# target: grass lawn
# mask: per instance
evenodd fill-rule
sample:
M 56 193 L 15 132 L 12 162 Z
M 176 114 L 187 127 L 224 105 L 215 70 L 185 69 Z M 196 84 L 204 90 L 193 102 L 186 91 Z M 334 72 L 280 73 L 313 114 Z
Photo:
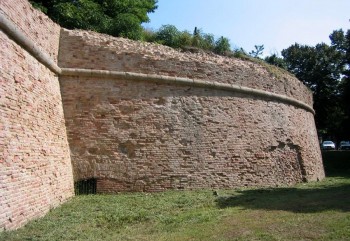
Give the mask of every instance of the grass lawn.
M 192 191 L 172 191 L 161 193 L 149 194 L 141 193 L 114 195 L 95 195 L 77 196 L 62 206 L 53 210 L 43 218 L 31 222 L 24 227 L 16 231 L 0 233 L 0 240 L 8 241 L 45 240 L 167 240 L 295 240 L 350 240 L 350 175 L 345 173 L 332 174 L 323 181 L 298 185 L 293 187 L 261 189 L 252 189 L 218 190 L 219 197 L 214 196 L 212 190 Z

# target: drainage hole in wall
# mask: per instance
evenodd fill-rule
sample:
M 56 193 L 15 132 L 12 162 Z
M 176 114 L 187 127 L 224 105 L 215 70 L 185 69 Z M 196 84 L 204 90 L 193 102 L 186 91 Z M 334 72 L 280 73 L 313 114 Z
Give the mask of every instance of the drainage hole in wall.
M 83 195 L 92 194 L 96 194 L 96 190 L 97 182 L 95 178 L 90 178 L 92 179 L 86 179 L 77 181 L 74 185 L 75 195 Z

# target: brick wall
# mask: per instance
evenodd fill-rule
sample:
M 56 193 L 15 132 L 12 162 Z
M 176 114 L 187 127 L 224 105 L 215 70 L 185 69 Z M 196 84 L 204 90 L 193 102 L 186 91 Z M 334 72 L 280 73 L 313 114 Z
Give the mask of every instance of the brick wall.
M 71 149 L 75 180 L 93 178 L 97 178 L 97 192 L 137 191 L 160 191 L 168 189 L 229 188 L 240 186 L 272 186 L 285 184 L 290 185 L 298 182 L 322 179 L 324 175 L 313 115 L 308 111 L 283 103 L 228 91 L 177 85 L 155 83 L 147 81 L 134 81 L 129 79 L 104 77 L 62 76 L 60 80 L 69 141 Z M 60 67 L 135 72 L 140 73 L 193 78 L 222 83 L 237 84 L 288 96 L 312 105 L 312 93 L 296 79 L 288 74 L 281 72 L 276 75 L 257 63 L 198 53 L 184 53 L 162 46 L 132 41 L 84 31 L 72 31 L 64 30 L 61 36 L 59 61 Z
M 58 77 L 22 48 L 0 29 L 0 211 L 0 230 L 18 228 L 30 220 L 44 215 L 47 211 L 63 202 L 73 195 L 72 170 L 66 132 Z M 5 0 L 0 2 L 1 12 L 6 14 L 28 38 L 35 42 L 43 51 L 48 53 L 53 59 L 57 59 L 60 27 L 51 22 L 46 16 L 31 8 L 29 2 L 20 0 L 16 1 Z

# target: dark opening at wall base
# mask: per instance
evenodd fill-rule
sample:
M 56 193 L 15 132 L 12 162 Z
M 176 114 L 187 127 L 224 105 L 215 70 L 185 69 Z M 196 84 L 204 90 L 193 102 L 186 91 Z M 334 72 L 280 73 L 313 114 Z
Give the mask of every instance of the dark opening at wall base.
M 80 180 L 76 182 L 75 183 L 74 187 L 75 193 L 75 195 L 81 195 L 96 194 L 96 191 L 97 181 L 95 178 L 91 178 L 91 179 Z

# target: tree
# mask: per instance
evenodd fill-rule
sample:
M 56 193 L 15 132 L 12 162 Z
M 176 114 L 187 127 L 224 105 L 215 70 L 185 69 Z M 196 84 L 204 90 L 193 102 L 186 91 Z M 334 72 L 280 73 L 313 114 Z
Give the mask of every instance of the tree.
M 116 36 L 120 36 L 135 39 L 141 39 L 143 31 L 141 24 L 150 21 L 147 14 L 153 12 L 157 7 L 157 0 L 44 0 L 32 0 L 31 2 L 33 6 L 38 8 L 48 15 L 52 19 L 63 27 L 70 29 L 76 28 L 81 29 L 91 30 Z
M 221 55 L 227 55 L 230 51 L 231 53 L 231 48 L 230 46 L 229 39 L 222 36 L 215 42 L 215 45 L 214 52 Z
M 180 32 L 180 34 L 178 38 L 179 43 L 179 47 L 184 48 L 192 45 L 192 39 L 193 39 L 191 34 L 189 34 L 191 33 L 187 31 L 184 31 Z
M 342 73 L 343 77 L 341 81 L 339 86 L 339 90 L 341 98 L 341 102 L 345 113 L 345 117 L 342 126 L 343 134 L 342 138 L 349 138 L 350 134 L 350 125 L 349 127 L 350 119 L 350 62 L 350 29 L 345 34 L 343 30 L 335 30 L 330 36 L 331 42 L 333 47 L 341 54 L 342 58 L 342 63 L 344 66 Z
M 193 34 L 192 43 L 190 44 L 194 47 L 198 47 L 200 46 L 201 30 L 196 27 L 195 28 Z
M 263 53 L 264 47 L 264 45 L 255 45 L 254 48 L 255 46 L 255 50 L 253 50 L 248 54 L 251 56 L 255 58 L 259 58 Z
M 203 33 L 202 32 L 201 39 L 201 46 L 200 44 L 201 48 L 202 48 L 206 50 L 213 51 L 215 48 L 215 39 L 213 34 Z M 227 47 L 230 48 L 230 45 Z
M 215 47 L 215 40 L 214 35 L 205 33 L 204 34 L 202 30 L 195 27 L 192 40 L 192 45 L 193 47 L 197 47 L 206 50 L 213 51 Z
M 179 40 L 181 32 L 173 25 L 163 25 L 158 31 L 156 34 L 156 41 L 162 44 L 175 48 L 180 47 L 181 44 L 180 44 Z
M 343 67 L 341 54 L 333 47 L 324 44 L 318 44 L 314 47 L 296 44 L 293 45 L 281 52 L 287 65 L 287 69 L 291 72 L 313 91 L 314 97 L 314 108 L 316 112 L 315 120 L 318 130 L 328 135 L 339 135 L 340 125 L 339 119 L 340 120 L 345 117 L 341 108 L 339 108 L 339 101 L 340 101 L 338 88 L 339 86 L 339 81 Z
M 273 65 L 274 65 L 283 69 L 287 69 L 287 65 L 284 59 L 280 57 L 279 57 L 275 54 L 273 54 L 273 55 L 265 57 L 265 61 L 270 64 Z

